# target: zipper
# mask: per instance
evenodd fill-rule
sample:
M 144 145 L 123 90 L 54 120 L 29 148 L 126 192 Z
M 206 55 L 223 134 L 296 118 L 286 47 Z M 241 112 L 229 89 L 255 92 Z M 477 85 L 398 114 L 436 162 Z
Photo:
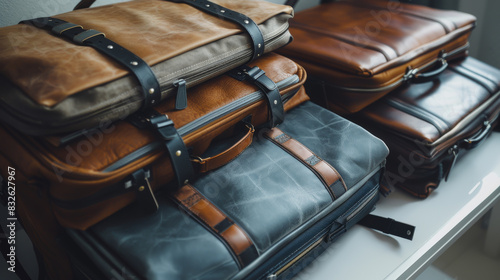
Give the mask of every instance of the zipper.
M 181 127 L 177 131 L 181 136 L 185 136 L 216 120 L 221 118 L 235 111 L 248 106 L 263 99 L 263 93 L 259 90 L 230 103 L 211 112 Z M 109 172 L 114 171 L 149 154 L 159 149 L 163 146 L 163 142 L 157 141 L 146 145 L 140 148 L 117 161 L 100 172 Z M 276 84 L 280 90 L 297 83 L 301 80 L 299 78 L 296 74 L 277 83 Z M 293 91 L 287 93 L 282 96 L 282 100 L 287 100 L 297 92 Z
M 336 85 L 331 84 L 329 86 L 343 90 L 348 91 L 353 91 L 357 92 L 368 93 L 386 91 L 390 90 L 399 86 L 407 80 L 406 74 L 396 81 L 388 85 L 376 88 L 360 88 L 344 87 Z M 448 53 L 446 53 L 445 57 L 453 56 L 468 49 L 470 44 L 467 42 L 466 44 L 453 50 Z M 418 68 L 420 70 L 428 68 L 441 58 L 437 58 Z
M 299 253 L 288 262 L 275 272 L 267 276 L 266 280 L 276 280 L 280 275 L 284 273 L 295 264 L 299 262 L 303 257 L 316 248 L 321 245 L 321 244 L 325 239 L 330 240 L 343 230 L 345 229 L 345 225 L 350 221 L 358 216 L 368 206 L 372 207 L 371 203 L 376 198 L 378 191 L 378 187 L 370 191 L 367 197 L 352 210 L 339 217 L 337 220 L 341 219 L 344 217 L 346 217 L 345 221 L 342 226 L 332 232 L 328 232 L 320 237 L 316 240 L 304 250 Z M 335 223 L 335 222 L 326 226 L 322 231 L 328 231 Z

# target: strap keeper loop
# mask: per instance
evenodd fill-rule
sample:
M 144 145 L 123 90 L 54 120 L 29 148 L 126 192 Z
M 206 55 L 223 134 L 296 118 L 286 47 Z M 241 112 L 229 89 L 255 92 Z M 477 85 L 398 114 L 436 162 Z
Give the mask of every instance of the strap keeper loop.
M 105 37 L 105 34 L 99 31 L 91 29 L 90 29 L 80 33 L 73 37 L 73 41 L 76 43 L 81 45 L 82 44 L 87 40 L 93 37 L 99 36 L 101 35 Z

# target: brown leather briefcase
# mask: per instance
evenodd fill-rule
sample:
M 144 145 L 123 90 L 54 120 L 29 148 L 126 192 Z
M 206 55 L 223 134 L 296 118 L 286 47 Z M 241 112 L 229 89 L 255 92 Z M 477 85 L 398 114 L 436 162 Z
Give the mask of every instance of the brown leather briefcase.
M 288 43 L 292 39 L 288 30 L 288 21 L 293 11 L 291 7 L 262 1 L 209 0 L 139 0 L 80 10 L 44 18 L 28 19 L 17 25 L 0 28 L 0 120 L 29 135 L 49 135 L 98 126 L 100 122 L 119 120 L 141 109 L 145 110 L 158 104 L 161 100 L 175 96 L 177 110 L 189 106 L 186 97 L 186 89 L 251 61 Z
M 441 180 L 453 175 L 452 167 L 462 151 L 472 149 L 488 136 L 497 123 L 500 112 L 500 70 L 492 67 L 469 56 L 462 61 L 457 61 L 434 80 L 423 83 L 403 86 L 353 116 L 356 121 L 386 142 L 390 149 L 384 183 L 386 191 L 395 186 L 399 187 L 418 197 L 426 198 L 438 186 Z
M 312 100 L 340 114 L 357 112 L 409 80 L 424 79 L 437 74 L 446 68 L 447 61 L 467 54 L 469 36 L 475 24 L 475 17 L 461 12 L 440 10 L 395 1 L 375 0 L 342 0 L 331 3 L 326 3 L 297 13 L 290 23 L 290 30 L 295 41 L 279 51 L 285 55 L 291 57 L 305 68 L 309 76 L 306 88 Z

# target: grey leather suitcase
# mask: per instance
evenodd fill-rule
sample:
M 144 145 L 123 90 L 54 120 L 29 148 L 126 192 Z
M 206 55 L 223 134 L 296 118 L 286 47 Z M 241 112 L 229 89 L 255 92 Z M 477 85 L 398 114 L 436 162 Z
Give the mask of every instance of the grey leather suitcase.
M 165 194 L 159 199 L 160 209 L 155 215 L 144 216 L 134 207 L 126 208 L 85 231 L 69 230 L 69 236 L 92 266 L 97 266 L 103 278 L 126 279 L 284 279 L 292 277 L 339 236 L 358 222 L 382 227 L 387 220 L 368 215 L 379 198 L 379 183 L 388 151 L 384 143 L 360 127 L 310 102 L 306 102 L 290 111 L 285 122 L 278 128 L 260 131 L 248 149 L 232 162 L 202 177 L 190 185 L 186 185 L 175 193 Z M 410 239 L 413 235 L 413 227 L 393 221 L 391 233 Z M 89 263 L 75 261 L 80 272 L 97 271 L 86 267 Z

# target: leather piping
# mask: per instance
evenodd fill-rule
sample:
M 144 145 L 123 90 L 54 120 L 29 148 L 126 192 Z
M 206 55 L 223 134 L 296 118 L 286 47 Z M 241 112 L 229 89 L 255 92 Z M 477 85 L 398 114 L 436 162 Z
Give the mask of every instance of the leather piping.
M 211 229 L 213 233 L 222 238 L 227 244 L 237 258 L 237 260 L 241 267 L 245 267 L 249 262 L 258 257 L 258 254 L 254 244 L 245 231 L 227 216 L 193 187 L 192 185 L 186 184 L 181 189 L 176 192 L 173 196 L 182 207 L 186 209 L 188 213 L 203 223 Z M 232 224 L 228 227 L 221 228 L 217 226 L 222 223 L 229 224 Z M 243 259 L 242 256 L 244 253 L 247 257 L 249 252 L 253 251 L 250 259 L 247 258 Z
M 439 20 L 439 19 L 428 17 L 423 16 L 425 15 L 414 14 L 408 11 L 402 10 L 400 10 L 399 13 L 402 13 L 406 15 L 431 21 L 439 23 L 443 28 L 447 34 L 453 31 L 449 29 L 444 22 Z M 370 9 L 385 10 L 387 10 L 378 6 L 370 5 L 366 3 L 362 3 L 362 7 L 369 7 Z M 360 6 L 359 3 L 350 3 L 351 5 Z M 452 22 L 455 28 L 458 28 L 454 22 Z
M 333 190 L 332 185 L 340 180 L 343 186 L 345 191 L 347 191 L 347 187 L 342 178 L 335 168 L 315 154 L 301 143 L 286 134 L 278 128 L 274 128 L 265 133 L 265 136 L 277 145 L 294 156 L 307 166 L 311 168 L 314 172 L 325 185 L 335 200 L 342 194 L 336 195 Z

